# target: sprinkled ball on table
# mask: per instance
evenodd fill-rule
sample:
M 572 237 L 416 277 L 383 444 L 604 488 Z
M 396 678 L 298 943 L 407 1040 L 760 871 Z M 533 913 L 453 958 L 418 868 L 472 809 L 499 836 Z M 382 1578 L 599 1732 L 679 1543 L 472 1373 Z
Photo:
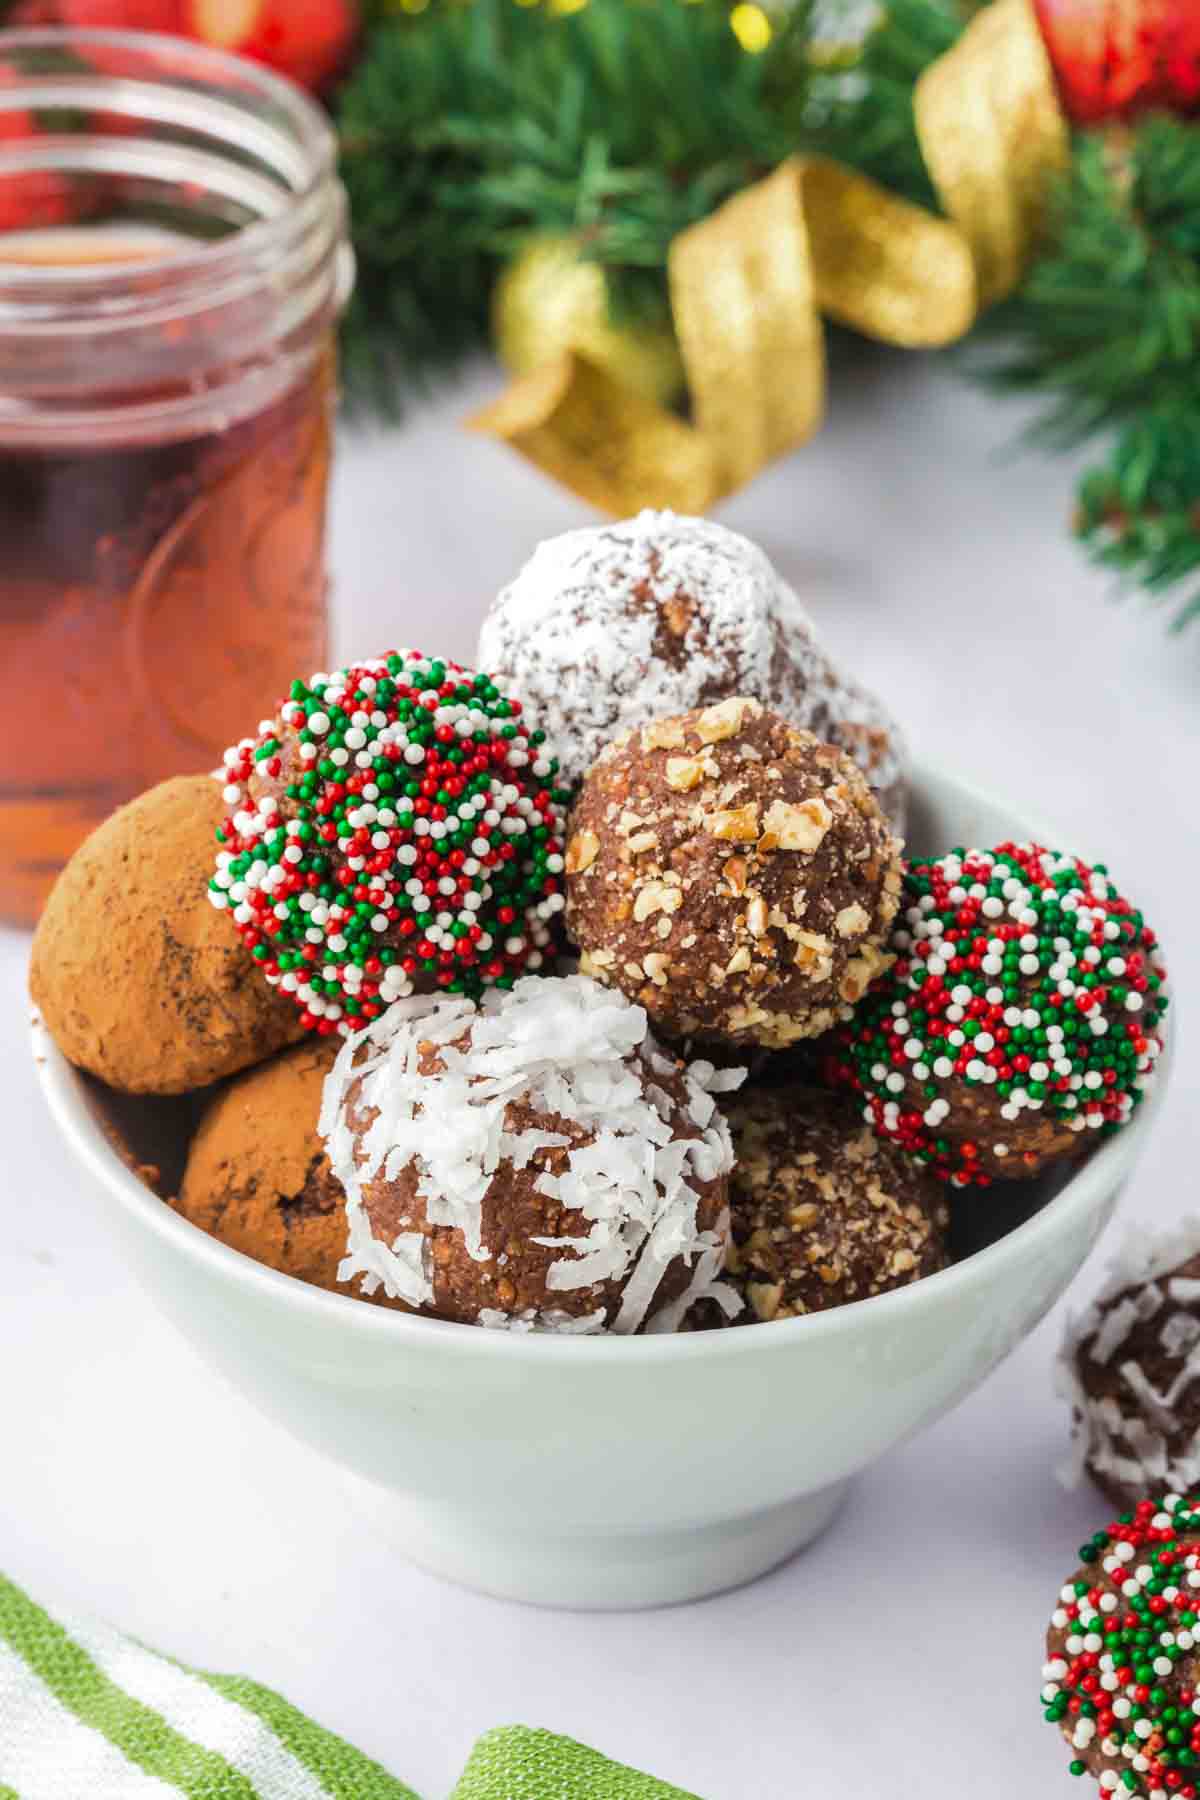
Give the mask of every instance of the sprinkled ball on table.
M 860 1090 L 873 1127 L 958 1186 L 1034 1176 L 1058 1160 L 1075 1156 L 1128 1120 L 1149 1087 L 1162 1045 L 1159 1029 L 1166 1008 L 1165 973 L 1154 932 L 1115 887 L 1104 868 L 1031 844 L 1007 844 L 992 850 L 956 850 L 937 860 L 916 860 L 908 866 L 901 915 L 890 939 L 897 960 L 840 1037 L 829 1072 Z
M 838 671 L 816 639 L 813 623 L 762 551 L 749 540 L 711 521 L 648 511 L 620 523 L 572 531 L 542 543 L 514 581 L 498 596 L 481 629 L 478 658 L 533 708 L 555 741 L 566 780 L 578 782 L 610 740 L 653 717 L 685 712 L 733 695 L 748 695 L 776 709 L 791 723 L 839 746 L 858 761 L 897 830 L 903 829 L 907 775 L 906 751 L 897 727 L 879 701 Z
M 791 1086 L 780 1089 L 749 1088 L 733 1094 L 723 1108 L 731 1128 L 736 1159 L 730 1185 L 732 1241 L 726 1276 L 747 1302 L 744 1319 L 770 1321 L 828 1309 L 912 1283 L 947 1265 L 945 1234 L 949 1218 L 944 1187 L 894 1147 L 877 1138 L 845 1098 L 812 1088 Z
M 576 1332 L 674 1330 L 688 1307 L 706 1296 L 736 1310 L 737 1298 L 718 1281 L 729 1243 L 727 1181 L 732 1155 L 728 1129 L 711 1095 L 741 1080 L 700 1063 L 685 1067 L 655 1044 L 642 1009 L 582 976 L 526 978 L 508 992 L 491 989 L 478 1006 L 465 996 L 432 996 L 399 1002 L 343 1049 L 327 1082 L 321 1124 L 332 1164 L 348 1195 L 349 1251 L 341 1273 L 444 1319 L 498 1328 Z
M 848 1013 L 889 960 L 884 948 L 901 889 L 900 848 L 857 765 L 835 748 L 794 727 L 750 697 L 736 697 L 628 732 L 603 752 L 586 779 L 572 812 L 567 857 L 569 934 L 581 949 L 583 971 L 620 989 L 646 1008 L 658 1029 L 670 1037 L 777 1049 L 824 1031 Z
M 1094 1777 L 1103 1797 L 1133 1795 L 1149 1800 L 1196 1800 L 1200 1777 L 1200 1591 L 1200 1515 L 1193 1502 L 1169 1491 L 1160 1499 L 1144 1499 L 1091 1538 L 1079 1551 L 1080 1565 L 1061 1590 L 1049 1627 L 1041 1697 L 1046 1720 L 1058 1727 L 1072 1752 L 1071 1774 Z
M 208 897 L 230 917 L 267 980 L 301 1006 L 305 1025 L 324 1034 L 353 1032 L 402 996 L 437 989 L 474 996 L 543 966 L 562 904 L 563 800 L 555 761 L 543 736 L 490 678 L 412 649 L 295 682 L 277 717 L 225 755 L 227 818 Z
M 1059 1361 L 1056 1386 L 1073 1410 L 1071 1454 L 1064 1474 L 1072 1486 L 1084 1470 L 1116 1506 L 1132 1506 L 1146 1491 L 1200 1491 L 1200 1219 L 1193 1218 L 1154 1240 L 1132 1230 L 1123 1251 L 1111 1264 L 1108 1278 L 1090 1306 L 1069 1324 Z

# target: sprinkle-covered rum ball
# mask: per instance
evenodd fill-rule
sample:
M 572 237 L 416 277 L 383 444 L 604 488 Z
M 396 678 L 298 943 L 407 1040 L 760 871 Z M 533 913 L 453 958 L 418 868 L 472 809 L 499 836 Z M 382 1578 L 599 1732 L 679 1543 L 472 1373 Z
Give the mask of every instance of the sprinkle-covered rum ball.
M 1045 1719 L 1060 1730 L 1072 1753 L 1070 1773 L 1095 1779 L 1102 1800 L 1139 1796 L 1144 1800 L 1196 1800 L 1200 1782 L 1200 1516 L 1196 1502 L 1170 1492 L 1160 1499 L 1144 1499 L 1092 1537 L 1079 1551 L 1080 1566 L 1061 1589 L 1049 1627 L 1041 1697 Z
M 268 981 L 295 999 L 309 1028 L 348 1036 L 404 995 L 437 989 L 473 996 L 541 967 L 562 898 L 564 792 L 557 786 L 557 763 L 515 699 L 508 699 L 489 677 L 410 649 L 294 684 L 277 717 L 226 754 L 226 820 L 209 895 L 214 906 L 227 910 Z
M 831 1072 L 860 1090 L 874 1128 L 959 1186 L 1031 1176 L 1125 1123 L 1145 1094 L 1162 1047 L 1158 1030 L 1166 1007 L 1165 972 L 1153 930 L 1113 885 L 1105 868 L 1031 844 L 1008 844 L 991 851 L 955 850 L 937 861 L 915 860 L 908 868 L 900 917 L 892 934 L 895 966 L 872 990 L 831 1060 Z
M 626 733 L 603 752 L 584 782 L 571 816 L 568 852 L 568 930 L 582 952 L 582 970 L 643 1004 L 660 1031 L 674 1039 L 779 1049 L 828 1029 L 851 1010 L 889 960 L 884 947 L 901 891 L 900 848 L 862 774 L 850 758 L 747 697 L 736 697 Z
M 1111 1263 L 1108 1278 L 1090 1306 L 1069 1324 L 1058 1365 L 1056 1387 L 1072 1408 L 1071 1454 L 1063 1474 L 1069 1486 L 1085 1471 L 1114 1506 L 1131 1506 L 1146 1491 L 1200 1492 L 1200 1218 L 1192 1217 L 1157 1238 L 1131 1228 L 1123 1252 Z

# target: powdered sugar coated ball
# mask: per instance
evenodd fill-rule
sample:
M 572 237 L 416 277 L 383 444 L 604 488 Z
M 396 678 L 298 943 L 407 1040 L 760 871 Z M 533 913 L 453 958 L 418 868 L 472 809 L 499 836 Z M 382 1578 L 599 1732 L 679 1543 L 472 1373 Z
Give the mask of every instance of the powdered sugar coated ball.
M 583 976 L 524 978 L 509 992 L 490 990 L 478 1006 L 463 995 L 401 1000 L 341 1053 L 327 1080 L 320 1129 L 348 1199 L 349 1249 L 340 1274 L 442 1318 L 500 1328 L 575 1332 L 673 1330 L 696 1299 L 708 1296 L 736 1311 L 737 1299 L 718 1282 L 728 1244 L 727 1178 L 733 1162 L 729 1133 L 711 1094 L 737 1086 L 741 1077 L 700 1062 L 688 1068 L 664 1053 L 649 1034 L 645 1011 Z
M 894 826 L 902 829 L 906 774 L 904 746 L 894 723 L 877 700 L 838 672 L 817 640 L 811 620 L 764 553 L 749 540 L 711 521 L 648 511 L 618 524 L 575 530 L 544 542 L 494 603 L 481 628 L 478 658 L 535 711 L 558 749 L 564 780 L 579 781 L 609 741 L 654 717 L 678 714 L 735 695 L 751 696 L 778 710 L 790 722 L 847 751 L 862 767 Z

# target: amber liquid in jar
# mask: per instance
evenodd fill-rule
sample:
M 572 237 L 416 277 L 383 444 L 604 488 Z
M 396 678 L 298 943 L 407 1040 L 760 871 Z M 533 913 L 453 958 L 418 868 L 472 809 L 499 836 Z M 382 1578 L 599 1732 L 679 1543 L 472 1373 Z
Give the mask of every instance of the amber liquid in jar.
M 167 776 L 216 769 L 226 746 L 255 731 L 294 679 L 327 662 L 324 527 L 335 387 L 334 322 L 345 293 L 344 216 L 327 123 L 305 99 L 265 73 L 173 40 L 74 32 L 10 34 L 22 85 L 19 111 L 0 114 L 0 661 L 6 697 L 0 711 L 0 923 L 32 924 L 63 862 L 111 810 Z M 70 173 L 61 173 L 63 143 L 70 143 Z
M 305 379 L 263 412 L 223 430 L 156 444 L 97 449 L 20 447 L 0 450 L 0 666 L 6 672 L 6 700 L 0 712 L 0 909 L 10 922 L 32 923 L 60 867 L 89 831 L 115 808 L 160 779 L 216 767 L 225 747 L 255 729 L 297 675 L 323 666 L 327 657 L 323 520 L 331 435 L 332 355 L 326 355 Z M 129 260 L 133 246 L 81 242 L 36 251 L 39 262 Z M 0 263 L 13 256 L 0 239 Z

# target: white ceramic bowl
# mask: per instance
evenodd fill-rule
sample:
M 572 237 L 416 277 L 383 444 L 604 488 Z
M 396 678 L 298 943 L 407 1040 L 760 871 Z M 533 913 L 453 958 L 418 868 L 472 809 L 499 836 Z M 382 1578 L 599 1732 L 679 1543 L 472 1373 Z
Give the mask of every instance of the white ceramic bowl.
M 593 1608 L 645 1607 L 698 1597 L 753 1578 L 811 1541 L 832 1518 L 853 1476 L 889 1448 L 955 1406 L 1034 1327 L 1072 1278 L 1107 1222 L 1150 1126 L 1155 1099 L 1054 1191 L 1036 1183 L 965 1198 L 987 1231 L 1008 1231 L 947 1270 L 908 1288 L 818 1315 L 737 1330 L 668 1337 L 603 1338 L 512 1335 L 402 1315 L 302 1285 L 216 1242 L 164 1206 L 125 1167 L 103 1132 L 93 1091 L 37 1028 L 36 1052 L 45 1094 L 63 1133 L 95 1181 L 98 1196 L 143 1283 L 195 1347 L 269 1417 L 373 1485 L 401 1550 L 424 1567 L 487 1592 L 538 1603 Z M 925 770 L 916 782 L 912 846 L 921 852 L 1035 836 L 1064 848 L 1069 843 L 951 778 Z

